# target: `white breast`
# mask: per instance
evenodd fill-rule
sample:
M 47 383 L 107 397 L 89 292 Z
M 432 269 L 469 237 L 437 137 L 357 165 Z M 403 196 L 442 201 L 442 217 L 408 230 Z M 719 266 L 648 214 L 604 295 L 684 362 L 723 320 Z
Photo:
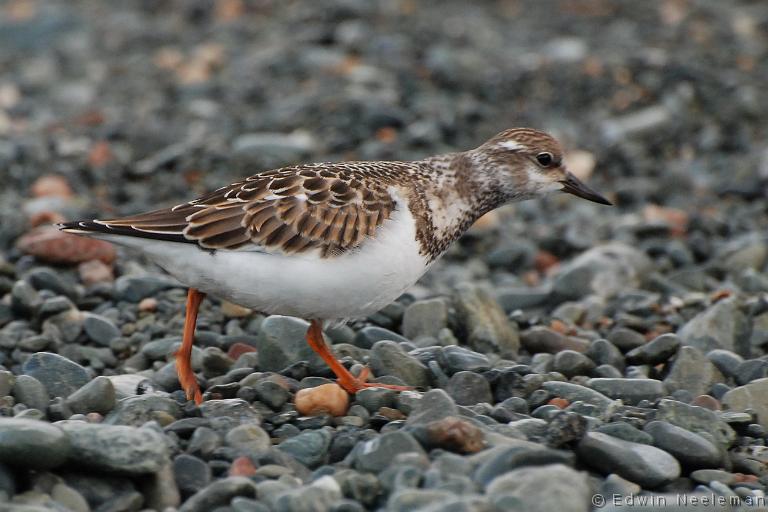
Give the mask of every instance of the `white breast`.
M 331 319 L 369 315 L 390 303 L 418 280 L 428 269 L 427 261 L 419 252 L 414 219 L 407 207 L 402 204 L 377 231 L 375 238 L 365 240 L 357 250 L 335 257 L 322 259 L 314 255 L 276 255 L 253 251 L 203 251 L 195 245 L 151 240 L 133 237 L 109 236 L 109 240 L 119 244 L 138 248 L 182 283 L 241 305 L 267 313 L 322 319 Z

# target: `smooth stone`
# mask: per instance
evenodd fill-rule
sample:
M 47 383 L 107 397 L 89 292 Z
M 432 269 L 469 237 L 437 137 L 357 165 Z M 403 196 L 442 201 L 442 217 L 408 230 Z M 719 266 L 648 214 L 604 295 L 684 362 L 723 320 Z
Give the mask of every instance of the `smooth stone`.
M 691 471 L 690 478 L 696 482 L 703 484 L 708 484 L 713 481 L 723 483 L 729 486 L 737 482 L 737 475 L 726 471 L 715 469 L 700 469 L 692 472 Z
M 697 434 L 663 421 L 653 421 L 645 425 L 644 431 L 653 437 L 653 445 L 671 454 L 685 467 L 690 469 L 711 468 L 719 468 L 721 461 L 721 454 L 718 448 L 705 438 Z
M 544 466 L 552 464 L 560 464 L 573 465 L 575 458 L 572 452 L 552 449 L 530 443 L 522 445 L 496 448 L 493 453 L 488 454 L 485 460 L 476 469 L 473 476 L 474 481 L 482 487 L 488 486 L 494 479 L 509 472 L 522 467 L 530 468 L 536 466 Z
M 587 381 L 587 386 L 596 391 L 612 399 L 619 399 L 631 405 L 635 405 L 643 400 L 654 401 L 662 397 L 665 393 L 663 384 L 660 380 L 650 379 L 601 378 L 594 378 Z
M 36 267 L 24 276 L 36 290 L 49 290 L 58 295 L 62 295 L 74 299 L 76 295 L 74 284 L 64 277 L 69 277 L 47 267 Z
M 569 378 L 578 375 L 588 375 L 595 369 L 596 365 L 590 358 L 583 354 L 572 350 L 565 350 L 557 353 L 554 358 L 553 363 L 553 369 Z
M 278 445 L 277 449 L 290 455 L 302 464 L 310 468 L 315 468 L 325 461 L 332 439 L 332 433 L 324 428 L 318 430 L 310 431 L 306 431 L 296 436 L 287 439 Z
M 625 366 L 625 360 L 623 355 L 619 348 L 609 341 L 605 339 L 597 339 L 592 341 L 586 354 L 597 366 L 605 365 L 609 365 L 619 370 L 623 370 Z
M 520 336 L 517 324 L 511 322 L 502 308 L 492 295 L 486 289 L 471 283 L 461 283 L 456 286 L 452 297 L 460 327 L 457 333 L 464 343 L 474 350 L 481 353 L 495 353 L 507 358 L 516 358 L 520 345 Z
M 733 377 L 738 385 L 745 385 L 755 380 L 768 377 L 768 361 L 761 359 L 750 359 L 740 363 L 735 370 Z
M 320 357 L 314 352 L 306 341 L 306 335 L 310 324 L 303 320 L 288 316 L 272 315 L 263 320 L 256 342 L 259 359 L 259 370 L 278 372 L 299 361 L 307 361 L 310 366 L 310 371 L 314 373 L 325 369 L 326 365 Z
M 83 324 L 83 328 L 87 336 L 93 341 L 99 345 L 108 347 L 112 341 L 121 336 L 121 332 L 111 320 L 102 316 L 91 313 L 86 313 L 84 319 Z
M 35 378 L 43 384 L 51 398 L 59 396 L 65 398 L 87 383 L 90 379 L 87 370 L 80 365 L 66 358 L 54 353 L 40 352 L 32 355 L 22 366 L 22 370 L 25 375 L 29 375 Z
M 384 388 L 374 388 L 366 388 L 362 389 L 355 394 L 355 402 L 363 406 L 369 413 L 374 414 L 382 407 L 392 407 L 394 404 L 396 392 L 392 390 Z
M 461 405 L 473 405 L 479 403 L 489 403 L 493 402 L 493 398 L 490 385 L 487 379 L 476 373 L 468 371 L 462 371 L 454 374 L 450 379 L 446 387 L 446 391 L 453 399 L 456 404 Z
M 653 365 L 664 363 L 676 354 L 681 344 L 680 338 L 676 335 L 671 333 L 661 335 L 643 345 L 630 350 L 625 356 L 627 363 L 634 365 L 640 365 L 644 364 Z
M 713 383 L 722 382 L 726 379 L 720 372 L 700 350 L 691 346 L 682 346 L 678 351 L 670 370 L 664 380 L 664 384 L 669 394 L 682 389 L 696 395 L 708 394 Z
M 609 435 L 627 441 L 642 444 L 647 444 L 649 445 L 653 443 L 653 439 L 651 435 L 636 428 L 630 424 L 622 421 L 607 423 L 596 428 L 595 431 Z
M 535 510 L 565 512 L 585 512 L 589 509 L 590 497 L 593 493 L 587 474 L 573 469 L 565 465 L 556 463 L 534 467 L 518 468 L 499 476 L 489 483 L 486 490 L 490 501 L 500 510 L 510 510 L 509 506 L 513 505 L 519 511 Z
M 15 383 L 13 387 L 13 395 L 19 403 L 43 412 L 47 410 L 49 402 L 49 395 L 44 385 L 34 377 L 27 375 L 20 375 L 15 378 Z
M 743 356 L 749 356 L 750 349 L 748 335 L 748 323 L 744 314 L 740 311 L 735 296 L 719 301 L 693 318 L 680 328 L 677 333 L 683 344 L 693 346 L 706 353 L 714 349 L 725 349 Z
M 250 403 L 238 398 L 233 399 L 213 400 L 204 401 L 199 407 L 203 417 L 208 418 L 215 418 L 228 421 L 231 425 L 252 423 L 259 424 L 261 421 L 261 415 Z
M 546 381 L 541 386 L 543 389 L 557 396 L 564 398 L 570 402 L 582 401 L 597 407 L 602 411 L 608 410 L 614 403 L 610 398 L 598 392 L 587 387 L 572 383 L 556 381 Z
M 218 507 L 228 505 L 233 498 L 237 497 L 256 498 L 256 486 L 250 479 L 243 477 L 229 477 L 227 478 L 215 481 L 197 492 L 181 505 L 178 512 L 210 512 Z
M 0 463 L 40 470 L 54 468 L 63 464 L 69 456 L 71 451 L 71 445 L 67 436 L 62 429 L 43 421 L 0 417 Z
M 438 360 L 441 361 L 447 372 L 451 374 L 461 371 L 483 372 L 491 368 L 490 360 L 485 355 L 463 347 L 454 345 L 443 347 L 438 354 Z
M 388 467 L 399 454 L 412 454 L 426 460 L 427 456 L 420 444 L 410 434 L 400 431 L 394 431 L 381 435 L 358 446 L 355 453 L 354 466 L 357 470 L 362 471 L 377 473 Z
M 402 324 L 402 331 L 405 338 L 412 340 L 422 336 L 437 338 L 441 329 L 447 327 L 448 323 L 448 306 L 445 300 L 441 299 L 428 299 L 414 302 L 405 309 Z
M 88 423 L 77 421 L 66 421 L 59 424 L 68 436 L 72 447 L 70 454 L 70 462 L 93 471 L 102 471 L 133 475 L 139 475 L 158 472 L 163 465 L 169 463 L 168 447 L 163 436 L 153 429 Z
M 290 399 L 290 393 L 282 386 L 271 380 L 262 379 L 256 383 L 253 387 L 255 391 L 257 399 L 261 402 L 267 405 L 274 410 L 278 410 Z
M 121 400 L 125 398 L 133 397 L 138 395 L 140 389 L 149 383 L 149 379 L 142 375 L 134 374 L 126 374 L 122 375 L 106 376 L 112 382 L 115 393 L 116 400 Z
M 302 486 L 297 489 L 293 489 L 280 495 L 275 501 L 274 512 L 292 512 L 296 511 L 321 512 L 332 510 L 332 505 L 342 499 L 341 488 L 335 479 L 329 475 L 325 475 L 313 481 L 308 485 Z
M 736 432 L 713 411 L 702 407 L 689 405 L 675 400 L 663 399 L 658 402 L 656 420 L 665 421 L 692 432 L 707 432 L 720 446 L 728 448 L 736 439 Z
M 99 376 L 76 391 L 67 398 L 66 402 L 72 412 L 77 413 L 86 414 L 90 412 L 96 412 L 100 414 L 105 415 L 115 407 L 116 403 L 116 398 L 115 389 L 111 380 L 106 377 Z
M 157 420 L 157 413 L 162 413 L 177 419 L 181 416 L 181 407 L 174 399 L 156 395 L 138 395 L 138 396 L 127 398 L 119 401 L 115 407 L 104 419 L 104 424 L 119 425 L 125 425 L 140 426 L 149 421 Z
M 0 370 L 0 397 L 9 396 L 15 384 L 16 377 L 11 371 Z M 47 399 L 47 392 L 46 397 Z
M 768 378 L 764 378 L 755 380 L 746 385 L 737 387 L 725 393 L 721 399 L 721 403 L 729 410 L 739 412 L 750 410 L 756 415 L 757 421 L 763 427 L 768 428 Z
M 594 247 L 584 252 L 574 259 L 562 266 L 554 278 L 552 294 L 563 300 L 576 300 L 588 295 L 594 294 L 600 297 L 612 297 L 627 289 L 637 288 L 653 268 L 652 262 L 641 249 L 619 242 L 615 242 Z
M 356 346 L 367 349 L 372 348 L 375 343 L 382 340 L 388 340 L 398 342 L 396 343 L 408 342 L 408 339 L 394 332 L 384 328 L 376 326 L 367 326 L 356 333 L 353 343 Z
M 239 453 L 263 453 L 270 449 L 272 446 L 269 434 L 256 424 L 244 424 L 236 427 L 225 434 L 225 442 Z
M 376 343 L 371 350 L 370 357 L 370 364 L 374 375 L 380 377 L 386 375 L 391 375 L 398 378 L 410 386 L 421 387 L 427 387 L 430 383 L 429 374 L 429 370 L 416 358 L 404 351 L 402 347 L 394 341 L 383 340 Z
M 68 511 L 75 512 L 90 512 L 90 507 L 87 501 L 79 492 L 66 484 L 58 483 L 53 486 L 50 493 L 52 499 L 57 503 L 64 506 Z
M 404 488 L 395 491 L 390 496 L 387 502 L 387 510 L 398 511 L 421 511 L 429 508 L 438 507 L 439 510 L 443 510 L 444 504 L 455 496 L 447 490 L 433 489 L 424 489 Z
M 616 328 L 608 335 L 607 339 L 620 350 L 624 352 L 628 352 L 644 345 L 646 341 L 642 334 L 627 328 Z
M 443 419 L 452 416 L 459 416 L 457 405 L 451 396 L 442 389 L 433 389 L 423 394 L 419 400 L 413 404 L 410 411 L 402 411 L 408 414 L 407 425 L 412 426 L 425 425 L 431 422 Z M 405 398 L 401 394 L 398 399 L 401 403 Z M 398 409 L 403 410 L 400 404 L 398 404 Z
M 577 448 L 577 452 L 582 462 L 605 474 L 615 473 L 624 478 L 648 488 L 656 488 L 671 482 L 680 476 L 681 470 L 679 463 L 673 456 L 666 452 L 651 446 L 629 442 L 598 432 L 589 432 L 580 441 Z
M 589 347 L 589 342 L 578 338 L 570 337 L 566 336 L 547 327 L 541 326 L 535 326 L 521 333 L 521 342 L 525 349 L 532 353 L 538 353 L 543 352 L 555 354 L 563 350 L 573 350 L 582 353 L 586 352 Z
M 192 495 L 209 484 L 212 478 L 212 473 L 210 467 L 206 462 L 199 458 L 191 455 L 182 454 L 175 457 L 173 461 L 173 472 L 175 480 L 182 497 L 186 498 Z

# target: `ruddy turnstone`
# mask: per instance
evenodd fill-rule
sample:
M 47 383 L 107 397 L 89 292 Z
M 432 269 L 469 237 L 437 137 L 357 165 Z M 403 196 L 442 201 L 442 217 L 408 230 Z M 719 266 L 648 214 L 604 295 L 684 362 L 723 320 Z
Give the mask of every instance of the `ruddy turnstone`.
M 140 250 L 189 288 L 182 345 L 176 356 L 178 378 L 189 399 L 203 400 L 190 361 L 198 308 L 207 293 L 264 313 L 288 315 L 311 319 L 306 340 L 336 374 L 339 384 L 352 394 L 365 387 L 385 385 L 368 383 L 369 371 L 353 376 L 334 356 L 323 340 L 322 321 L 368 315 L 393 301 L 418 280 L 458 237 L 484 214 L 504 204 L 562 191 L 608 206 L 610 202 L 581 182 L 563 166 L 561 145 L 547 133 L 528 128 L 515 128 L 503 131 L 475 149 L 430 157 L 422 160 L 321 163 L 297 165 L 261 172 L 183 204 L 125 218 L 68 222 L 60 225 L 64 231 L 95 237 Z

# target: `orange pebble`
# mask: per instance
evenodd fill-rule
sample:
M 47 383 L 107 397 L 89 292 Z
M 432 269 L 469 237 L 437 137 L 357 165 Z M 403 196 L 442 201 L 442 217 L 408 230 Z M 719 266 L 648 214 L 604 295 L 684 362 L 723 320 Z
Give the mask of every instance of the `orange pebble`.
M 229 472 L 229 476 L 235 476 L 250 477 L 256 473 L 256 468 L 250 458 L 245 456 L 240 456 L 235 459 L 230 467 Z
M 152 312 L 156 311 L 158 304 L 158 300 L 152 297 L 148 297 L 143 299 L 139 302 L 138 307 L 139 311 L 144 312 Z
M 298 391 L 295 396 L 295 405 L 296 409 L 300 414 L 310 416 L 314 415 L 329 414 L 333 416 L 342 416 L 346 414 L 349 404 L 349 397 L 346 391 L 338 385 L 334 383 L 330 383 L 315 387 L 303 389 Z
M 97 259 L 81 262 L 78 266 L 78 271 L 81 281 L 87 286 L 89 286 L 99 282 L 111 282 L 114 280 L 114 276 L 112 267 Z
M 242 354 L 252 352 L 256 352 L 256 348 L 250 345 L 241 342 L 238 342 L 231 345 L 227 352 L 228 357 L 236 361 Z
M 548 403 L 549 405 L 553 405 L 561 409 L 564 409 L 570 405 L 570 402 L 563 398 L 558 397 L 551 399 Z
M 31 193 L 33 197 L 57 197 L 70 198 L 73 194 L 70 186 L 66 179 L 62 176 L 49 174 L 40 177 L 32 184 Z

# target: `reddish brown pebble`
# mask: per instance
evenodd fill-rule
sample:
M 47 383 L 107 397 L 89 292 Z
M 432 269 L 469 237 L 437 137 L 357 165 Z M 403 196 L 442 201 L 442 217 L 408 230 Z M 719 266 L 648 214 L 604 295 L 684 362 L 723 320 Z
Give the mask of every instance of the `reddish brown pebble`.
M 30 223 L 32 227 L 35 227 L 47 225 L 51 225 L 62 222 L 66 219 L 62 215 L 57 212 L 49 211 L 44 211 L 33 214 L 30 219 Z
M 549 252 L 545 251 L 539 251 L 536 255 L 534 265 L 537 270 L 542 273 L 546 273 L 559 266 L 559 260 L 556 256 Z
M 427 438 L 430 444 L 461 453 L 475 453 L 485 448 L 485 437 L 483 431 L 479 428 L 466 420 L 452 416 L 443 419 L 431 422 L 426 425 Z
M 256 472 L 256 468 L 250 458 L 245 456 L 241 456 L 234 459 L 230 467 L 229 472 L 229 476 L 237 476 L 248 477 L 253 476 Z
M 380 415 L 383 416 L 391 421 L 401 420 L 406 418 L 405 414 L 397 409 L 386 407 L 382 407 L 376 412 Z
M 104 418 L 100 413 L 95 412 L 91 412 L 86 414 L 86 418 L 89 423 L 100 423 L 102 422 Z
M 561 409 L 564 409 L 570 405 L 569 401 L 563 398 L 557 397 L 552 399 L 548 402 L 549 405 L 553 405 Z
M 756 475 L 739 473 L 733 473 L 735 478 L 735 482 L 740 483 L 738 482 L 749 483 L 755 483 L 760 479 Z
M 71 189 L 67 181 L 64 177 L 57 175 L 44 175 L 39 178 L 32 184 L 31 191 L 31 195 L 34 197 L 57 197 L 70 198 L 73 194 Z
M 722 409 L 720 402 L 715 398 L 709 395 L 699 395 L 692 400 L 692 405 L 700 406 L 714 411 L 718 411 Z
M 53 226 L 37 227 L 24 235 L 16 242 L 18 249 L 37 258 L 42 261 L 61 264 L 73 264 L 96 259 L 106 263 L 111 263 L 115 260 L 116 254 L 115 248 L 110 243 L 66 233 Z
M 242 354 L 252 352 L 256 352 L 256 348 L 250 345 L 241 342 L 237 342 L 230 346 L 227 352 L 228 357 L 236 361 Z
M 138 307 L 139 311 L 144 312 L 152 312 L 156 311 L 158 304 L 158 300 L 152 297 L 148 297 L 143 299 L 139 302 Z
M 333 416 L 341 416 L 345 415 L 348 409 L 349 401 L 349 397 L 346 391 L 338 385 L 334 383 L 330 383 L 314 387 L 300 390 L 296 393 L 294 402 L 296 409 L 300 414 L 308 416 L 325 414 L 329 414 Z
M 91 148 L 88 157 L 89 165 L 94 168 L 102 167 L 111 161 L 113 156 L 108 142 L 104 141 L 97 141 Z
M 87 286 L 102 282 L 110 282 L 114 281 L 114 276 L 112 267 L 98 260 L 91 260 L 83 262 L 78 265 L 78 273 L 82 282 Z

